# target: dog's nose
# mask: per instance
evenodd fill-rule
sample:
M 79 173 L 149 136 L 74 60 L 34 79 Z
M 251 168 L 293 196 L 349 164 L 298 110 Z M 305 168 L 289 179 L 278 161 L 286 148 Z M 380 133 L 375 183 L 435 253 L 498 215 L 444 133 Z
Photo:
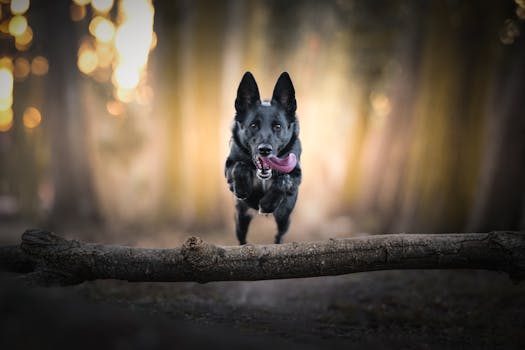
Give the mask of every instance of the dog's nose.
M 258 146 L 258 151 L 261 156 L 267 156 L 271 154 L 272 150 L 272 146 L 268 144 L 262 144 Z

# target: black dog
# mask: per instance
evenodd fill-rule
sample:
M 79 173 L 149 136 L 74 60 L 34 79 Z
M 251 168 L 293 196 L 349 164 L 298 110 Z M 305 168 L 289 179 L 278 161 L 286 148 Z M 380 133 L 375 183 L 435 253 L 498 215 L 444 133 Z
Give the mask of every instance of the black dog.
M 240 244 L 246 244 L 246 236 L 251 219 L 250 208 L 258 210 L 263 214 L 273 213 L 278 229 L 274 243 L 280 243 L 289 226 L 291 213 L 295 205 L 301 180 L 301 170 L 299 162 L 301 151 L 301 145 L 298 137 L 299 127 L 295 112 L 296 108 L 295 91 L 289 75 L 285 72 L 281 74 L 274 89 L 271 101 L 261 101 L 257 84 L 251 72 L 246 72 L 240 82 L 235 103 L 236 114 L 232 131 L 231 150 L 225 165 L 225 175 L 231 191 L 237 196 L 236 209 L 236 233 Z

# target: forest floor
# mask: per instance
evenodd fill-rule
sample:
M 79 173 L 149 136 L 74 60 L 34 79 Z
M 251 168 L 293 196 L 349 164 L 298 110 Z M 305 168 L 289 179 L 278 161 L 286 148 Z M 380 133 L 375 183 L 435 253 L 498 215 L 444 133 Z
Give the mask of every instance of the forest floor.
M 104 280 L 83 283 L 77 286 L 44 288 L 29 288 L 16 281 L 17 274 L 0 274 L 0 349 L 50 348 L 73 347 L 77 349 L 107 348 L 118 349 L 188 349 L 193 348 L 304 349 L 525 349 L 525 283 L 513 284 L 505 274 L 482 271 L 464 271 L 409 270 L 369 272 L 342 276 L 253 282 L 177 283 L 129 283 L 124 281 Z M 15 243 L 25 228 L 18 224 L 0 226 L 0 244 Z M 155 245 L 139 235 L 130 235 L 130 245 Z M 85 235 L 81 239 L 103 241 L 101 237 Z M 210 241 L 219 240 L 211 236 Z

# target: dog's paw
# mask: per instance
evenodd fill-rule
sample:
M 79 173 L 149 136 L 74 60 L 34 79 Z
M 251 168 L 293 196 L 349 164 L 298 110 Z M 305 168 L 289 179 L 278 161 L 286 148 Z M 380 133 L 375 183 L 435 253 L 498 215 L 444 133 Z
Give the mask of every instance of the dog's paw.
M 262 214 L 270 214 L 274 212 L 283 200 L 283 196 L 280 194 L 272 193 L 268 193 L 260 200 L 259 205 L 259 213 Z
M 235 196 L 239 199 L 243 200 L 247 198 L 251 193 L 251 187 L 249 183 L 247 182 L 239 181 L 235 181 L 233 184 L 233 192 Z

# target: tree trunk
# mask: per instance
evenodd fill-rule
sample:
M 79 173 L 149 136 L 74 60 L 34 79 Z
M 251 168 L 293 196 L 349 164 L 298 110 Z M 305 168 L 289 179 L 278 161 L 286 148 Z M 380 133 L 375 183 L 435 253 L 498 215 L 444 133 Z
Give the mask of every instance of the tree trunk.
M 486 233 L 442 234 L 394 234 L 276 245 L 216 246 L 205 242 L 197 237 L 190 237 L 181 247 L 169 249 L 151 249 L 86 243 L 62 238 L 48 231 L 33 229 L 25 232 L 22 236 L 21 250 L 25 255 L 18 255 L 23 261 L 32 260 L 36 263 L 34 271 L 25 277 L 28 282 L 43 285 L 69 285 L 97 279 L 115 279 L 133 281 L 155 281 L 160 282 L 193 281 L 202 283 L 214 281 L 259 280 L 309 277 L 345 274 L 368 271 L 400 269 L 481 269 L 507 272 L 514 280 L 521 280 L 525 275 L 525 233 L 505 231 Z M 0 267 L 9 268 L 13 266 L 13 255 L 17 257 L 19 247 L 5 247 L 0 250 Z
M 44 126 L 51 144 L 49 169 L 54 191 L 51 212 L 47 220 L 49 225 L 57 226 L 66 223 L 76 223 L 80 220 L 92 222 L 97 222 L 101 219 L 97 197 L 93 184 L 91 160 L 88 138 L 91 129 L 81 89 L 81 75 L 76 66 L 77 46 L 79 37 L 74 23 L 69 20 L 70 0 L 64 0 L 47 2 L 41 1 L 38 8 L 45 16 L 46 26 L 42 33 L 43 39 L 47 44 L 47 54 L 50 64 L 50 71 L 46 81 L 46 91 L 43 109 L 44 115 L 48 117 Z

